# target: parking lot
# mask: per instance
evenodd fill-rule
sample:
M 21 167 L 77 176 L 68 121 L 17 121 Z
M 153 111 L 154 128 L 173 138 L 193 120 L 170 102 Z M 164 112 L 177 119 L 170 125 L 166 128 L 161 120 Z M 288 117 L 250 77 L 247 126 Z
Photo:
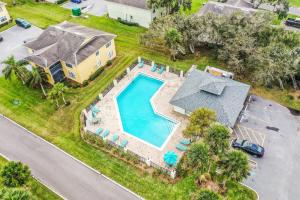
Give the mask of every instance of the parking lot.
M 73 3 L 70 1 L 62 5 L 63 8 L 70 9 L 70 10 L 74 8 L 82 8 L 82 13 L 85 13 L 97 16 L 102 16 L 106 14 L 107 12 L 107 8 L 105 3 L 104 0 L 85 0 L 81 2 L 83 3 L 78 4 L 74 3 Z
M 250 176 L 244 183 L 257 191 L 261 200 L 298 200 L 300 195 L 300 191 L 298 188 L 298 183 L 300 179 L 300 172 L 299 168 L 300 164 L 300 156 L 299 152 L 300 142 L 300 116 L 292 115 L 288 109 L 274 102 L 256 96 L 252 96 L 245 111 L 243 112 L 243 116 L 234 131 L 235 137 L 242 139 L 246 139 L 254 143 L 262 145 L 265 149 L 265 154 L 263 158 L 257 158 L 250 156 L 251 165 L 257 163 L 256 167 L 253 168 Z M 279 128 L 279 131 L 270 130 L 266 128 L 267 126 Z
M 14 55 L 16 59 L 22 59 L 28 55 L 28 51 L 27 50 L 23 45 L 24 41 L 27 41 L 37 37 L 42 33 L 42 29 L 38 28 L 34 26 L 28 29 L 26 29 L 16 26 L 13 27 L 5 31 L 0 33 L 0 34 L 3 38 L 3 40 L 0 44 L 0 63 L 5 60 L 8 56 L 13 55 Z M 0 65 L 0 76 L 2 72 L 2 65 Z

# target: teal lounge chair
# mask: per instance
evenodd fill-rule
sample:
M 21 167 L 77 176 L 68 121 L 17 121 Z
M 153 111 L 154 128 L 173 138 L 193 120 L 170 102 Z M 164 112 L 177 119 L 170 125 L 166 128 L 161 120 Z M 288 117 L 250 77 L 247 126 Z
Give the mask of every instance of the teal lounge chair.
M 151 69 L 152 72 L 155 72 L 157 69 L 157 65 L 155 63 Z
M 158 74 L 162 74 L 165 70 L 165 67 L 164 66 L 160 66 L 162 67 L 158 70 Z
M 128 140 L 124 139 L 121 141 L 120 147 L 123 148 L 125 148 L 127 146 L 128 142 Z
M 96 106 L 92 106 L 91 109 L 92 112 L 96 114 L 100 112 L 100 109 Z
M 181 151 L 187 151 L 188 148 L 185 146 L 179 143 L 179 144 L 176 145 L 176 148 Z
M 102 128 L 98 128 L 95 133 L 97 135 L 98 135 L 104 130 Z
M 116 132 L 112 137 L 112 142 L 114 142 L 115 143 L 119 138 L 118 134 Z
M 105 130 L 100 136 L 104 139 L 105 138 L 109 135 L 110 131 L 109 130 Z
M 143 68 L 144 66 L 144 61 L 143 60 L 138 64 L 139 68 Z
M 181 141 L 180 139 L 180 143 L 183 145 L 188 145 L 192 142 L 188 139 L 182 139 Z

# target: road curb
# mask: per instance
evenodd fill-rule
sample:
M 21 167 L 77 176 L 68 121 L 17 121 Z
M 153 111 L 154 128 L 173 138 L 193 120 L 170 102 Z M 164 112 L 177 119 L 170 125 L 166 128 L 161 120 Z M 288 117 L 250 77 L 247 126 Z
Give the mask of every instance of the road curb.
M 243 183 L 239 183 L 242 185 L 248 188 L 249 189 L 250 189 L 256 193 L 257 199 L 258 200 L 260 200 L 259 194 L 258 194 L 256 190 L 255 190 L 249 186 Z
M 98 174 L 102 176 L 116 185 L 120 187 L 126 191 L 132 194 L 138 198 L 140 199 L 144 199 L 142 197 L 125 187 L 108 177 L 95 169 L 84 163 L 68 153 L 51 143 L 39 136 L 30 131 L 16 122 L 11 119 L 7 117 L 2 114 L 0 114 L 0 117 L 2 117 L 24 130 L 28 133 L 34 137 L 39 139 L 45 142 L 66 155 L 70 157 L 74 160 L 78 162 L 94 172 L 94 173 Z M 50 187 L 49 188 L 46 184 L 42 183 L 44 185 L 47 187 L 59 196 L 63 198 L 63 199 L 67 199 L 58 193 Z M 6 156 L 5 156 L 0 153 L 0 155 L 7 159 L 8 160 Z M 40 180 L 39 180 L 35 177 L 33 178 L 37 179 L 40 183 L 42 181 Z

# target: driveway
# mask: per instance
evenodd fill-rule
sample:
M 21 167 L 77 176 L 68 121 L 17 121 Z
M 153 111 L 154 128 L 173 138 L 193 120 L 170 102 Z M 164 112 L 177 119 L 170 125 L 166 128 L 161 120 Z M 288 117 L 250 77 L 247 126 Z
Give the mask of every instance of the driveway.
M 256 96 L 252 96 L 251 101 L 248 105 L 242 120 L 238 125 L 243 133 L 245 138 L 251 140 L 252 142 L 259 143 L 265 147 L 265 154 L 263 158 L 257 158 L 251 157 L 257 164 L 256 168 L 252 170 L 251 175 L 244 183 L 256 190 L 262 200 L 298 200 L 300 195 L 299 184 L 300 176 L 300 172 L 299 168 L 300 164 L 300 156 L 299 152 L 300 142 L 300 116 L 295 116 L 286 108 L 276 103 Z M 266 129 L 266 126 L 270 126 L 279 128 L 279 132 Z M 241 138 L 243 135 L 238 133 Z
M 30 168 L 34 177 L 41 181 L 41 182 L 66 199 L 75 200 L 81 200 L 85 199 L 92 200 L 103 200 L 122 199 L 124 200 L 139 199 L 136 195 L 130 192 L 121 186 L 103 176 L 62 151 L 39 137 L 28 132 L 0 115 L 0 153 L 11 160 L 17 160 L 27 164 Z
M 42 33 L 42 29 L 39 28 L 34 26 L 28 29 L 26 29 L 16 26 L 13 27 L 0 33 L 4 40 L 0 44 L 0 63 L 5 60 L 8 56 L 13 55 L 18 59 L 22 59 L 28 55 L 28 53 L 27 49 L 23 46 L 23 42 L 26 41 L 30 40 L 37 37 Z M 2 72 L 2 65 L 0 65 L 0 76 Z
M 70 1 L 62 5 L 62 7 L 67 9 L 78 8 L 82 8 L 82 13 L 85 13 L 97 16 L 102 16 L 106 14 L 107 12 L 107 7 L 105 2 L 103 1 L 105 0 L 85 0 L 81 2 L 83 3 L 78 4 L 70 2 Z

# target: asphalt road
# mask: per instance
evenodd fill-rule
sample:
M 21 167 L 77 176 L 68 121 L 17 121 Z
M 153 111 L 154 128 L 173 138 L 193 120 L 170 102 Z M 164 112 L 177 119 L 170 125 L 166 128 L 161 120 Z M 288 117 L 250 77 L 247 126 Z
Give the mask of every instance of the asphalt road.
M 300 142 L 300 116 L 292 115 L 288 109 L 274 102 L 255 96 L 253 96 L 254 101 L 250 103 L 246 112 L 247 114 L 247 120 L 245 120 L 240 124 L 243 126 L 262 133 L 265 134 L 264 149 L 265 147 L 265 154 L 263 158 L 253 158 L 251 159 L 257 162 L 257 168 L 252 171 L 250 176 L 244 183 L 257 191 L 261 200 L 299 200 L 300 194 L 299 186 L 300 174 L 299 165 L 300 167 L 300 156 L 299 152 Z M 279 128 L 278 132 L 266 129 L 266 126 L 270 126 Z
M 85 199 L 90 200 L 105 200 L 120 199 L 125 200 L 140 199 L 135 195 L 119 185 L 101 175 L 52 145 L 39 137 L 28 132 L 0 115 L 0 153 L 9 159 L 20 161 L 28 165 L 30 168 L 34 177 L 41 181 L 41 182 L 66 199 L 75 200 L 81 200 Z

